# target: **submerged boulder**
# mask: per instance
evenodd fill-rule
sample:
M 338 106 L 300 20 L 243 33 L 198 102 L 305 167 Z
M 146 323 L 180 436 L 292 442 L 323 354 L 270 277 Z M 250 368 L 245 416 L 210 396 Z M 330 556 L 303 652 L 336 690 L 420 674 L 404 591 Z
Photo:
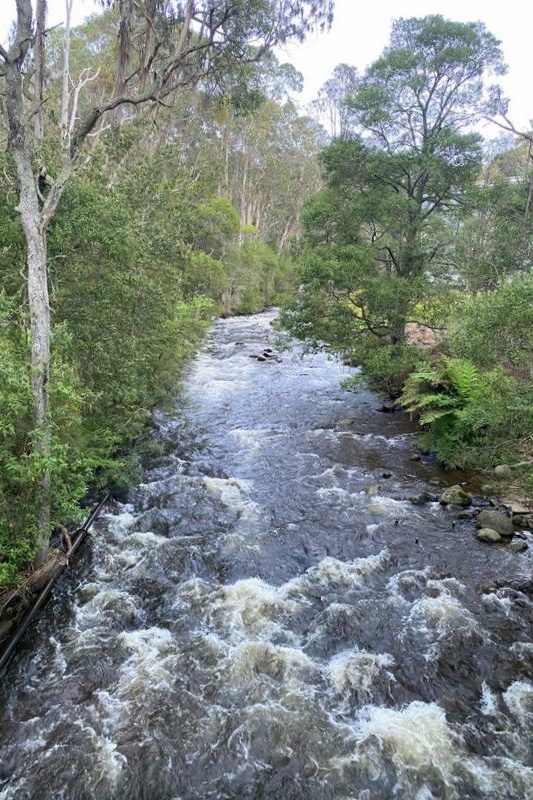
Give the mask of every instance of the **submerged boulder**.
M 465 507 L 471 505 L 472 500 L 470 494 L 463 489 L 460 485 L 454 485 L 444 490 L 439 498 L 439 502 L 443 505 L 455 505 Z
M 501 512 L 493 510 L 482 510 L 478 516 L 477 521 L 477 526 L 482 529 L 486 527 L 498 532 L 502 536 L 512 537 L 514 533 L 514 527 L 511 519 Z
M 528 550 L 528 544 L 525 540 L 521 539 L 517 539 L 510 543 L 510 548 L 515 552 L 522 552 Z
M 412 504 L 419 506 L 424 505 L 431 502 L 435 497 L 427 492 L 419 492 L 421 493 L 410 495 L 409 499 Z

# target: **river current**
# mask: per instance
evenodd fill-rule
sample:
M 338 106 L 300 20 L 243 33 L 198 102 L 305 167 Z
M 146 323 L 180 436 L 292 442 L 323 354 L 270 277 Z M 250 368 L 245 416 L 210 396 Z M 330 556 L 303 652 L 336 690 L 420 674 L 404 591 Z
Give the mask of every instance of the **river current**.
M 94 526 L 90 542 L 31 631 L 2 679 L 0 719 L 0 800 L 193 800 L 237 798 L 267 800 L 533 800 L 533 627 L 530 552 L 518 554 L 505 545 L 484 545 L 474 538 L 474 523 L 433 501 L 418 507 L 408 497 L 425 491 L 438 497 L 439 487 L 458 479 L 441 473 L 428 460 L 412 461 L 412 430 L 399 415 L 382 414 L 373 394 L 343 392 L 339 380 L 353 371 L 321 354 L 304 354 L 294 342 L 277 352 L 272 311 L 255 316 L 217 322 L 186 378 L 174 413 L 158 413 L 154 435 L 165 454 L 151 457 L 142 480 L 124 505 L 111 506 Z M 277 356 L 262 363 L 252 356 L 271 346 Z

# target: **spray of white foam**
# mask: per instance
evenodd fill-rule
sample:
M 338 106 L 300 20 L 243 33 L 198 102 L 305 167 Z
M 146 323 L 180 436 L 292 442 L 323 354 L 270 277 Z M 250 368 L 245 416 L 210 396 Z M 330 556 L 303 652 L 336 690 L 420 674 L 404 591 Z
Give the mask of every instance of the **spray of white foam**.
M 268 434 L 268 431 L 261 429 L 252 429 L 236 428 L 231 431 L 231 436 L 242 451 L 244 456 L 251 458 L 255 458 L 261 449 L 264 441 Z
M 501 591 L 485 593 L 482 597 L 482 602 L 488 607 L 493 609 L 498 612 L 503 612 L 508 617 L 512 616 L 513 612 L 513 602 L 509 595 L 501 592 Z
M 374 706 L 368 706 L 364 708 L 358 723 L 357 737 L 359 742 L 359 749 L 363 751 L 367 743 L 377 742 L 384 755 L 391 758 L 400 776 L 408 769 L 423 774 L 436 774 L 443 783 L 451 788 L 455 779 L 455 768 L 458 756 L 458 745 L 462 743 L 460 737 L 449 727 L 443 710 L 438 704 L 415 701 L 400 710 Z M 366 765 L 376 770 L 376 776 L 379 772 L 379 763 Z
M 213 619 L 217 625 L 222 625 L 230 639 L 235 642 L 250 638 L 262 640 L 271 639 L 274 634 L 282 630 L 281 620 L 284 616 L 296 613 L 300 607 L 298 602 L 288 597 L 284 586 L 275 587 L 257 578 L 248 578 L 223 587 L 221 599 L 213 605 Z
M 99 789 L 113 794 L 127 764 L 127 758 L 117 750 L 117 744 L 111 738 L 96 731 L 92 726 L 81 720 L 77 720 L 73 723 L 82 730 L 91 740 L 90 749 L 96 761 L 91 770 L 90 783 L 92 790 Z
M 283 684 L 285 688 L 292 688 L 301 691 L 305 686 L 305 678 L 314 667 L 313 661 L 300 650 L 292 647 L 277 645 L 267 642 L 254 642 L 248 641 L 242 643 L 233 650 L 229 658 L 229 671 L 233 682 L 241 683 L 249 683 L 257 679 L 257 675 L 263 675 Z
M 304 593 L 310 589 L 315 593 L 320 590 L 325 592 L 334 588 L 343 587 L 349 589 L 363 586 L 366 578 L 387 565 L 389 561 L 389 550 L 385 548 L 377 554 L 363 558 L 359 558 L 352 561 L 342 561 L 333 557 L 327 556 L 302 575 L 285 584 L 285 591 L 290 594 L 299 593 Z
M 339 653 L 332 658 L 327 667 L 327 676 L 336 693 L 343 694 L 354 691 L 357 695 L 359 700 L 366 700 L 370 698 L 372 688 L 378 676 L 385 674 L 389 681 L 394 681 L 394 676 L 386 668 L 394 666 L 394 660 L 392 656 L 386 653 L 380 654 L 372 653 L 362 650 L 353 649 Z
M 157 627 L 148 628 L 119 634 L 119 640 L 122 646 L 131 654 L 120 669 L 118 696 L 135 697 L 143 697 L 147 691 L 165 691 L 170 689 L 173 681 L 176 658 L 175 645 L 170 631 Z
M 339 487 L 325 487 L 317 490 L 316 494 L 319 499 L 322 500 L 330 505 L 345 505 L 353 498 L 348 491 Z
M 530 727 L 533 722 L 533 683 L 521 680 L 513 682 L 503 694 L 504 701 L 507 707 L 516 719 L 519 725 L 524 728 Z
M 413 508 L 411 503 L 401 500 L 396 500 L 390 497 L 376 495 L 371 495 L 368 504 L 368 510 L 379 516 L 401 518 L 408 516 L 411 518 L 413 517 Z
M 251 492 L 251 483 L 247 481 L 241 480 L 234 478 L 224 479 L 209 477 L 203 479 L 203 486 L 209 491 L 219 496 L 222 502 L 231 510 L 240 513 L 243 519 L 257 519 L 259 512 L 257 505 L 246 497 Z
M 481 712 L 486 716 L 497 716 L 498 712 L 498 706 L 496 696 L 485 681 L 482 684 L 482 693 L 480 703 Z
M 473 615 L 450 593 L 449 588 L 441 581 L 429 581 L 427 585 L 435 594 L 431 596 L 424 596 L 414 602 L 410 611 L 407 622 L 408 627 L 413 628 L 427 639 L 437 645 L 439 641 L 444 641 L 452 635 L 454 639 L 462 639 L 477 634 L 482 634 L 483 629 Z M 433 646 L 426 655 L 426 658 L 434 658 L 439 649 Z
M 421 593 L 426 585 L 430 572 L 430 567 L 420 570 L 405 570 L 392 576 L 387 583 L 387 589 L 393 597 L 395 603 L 400 602 L 405 605 L 410 602 L 405 598 L 417 593 Z

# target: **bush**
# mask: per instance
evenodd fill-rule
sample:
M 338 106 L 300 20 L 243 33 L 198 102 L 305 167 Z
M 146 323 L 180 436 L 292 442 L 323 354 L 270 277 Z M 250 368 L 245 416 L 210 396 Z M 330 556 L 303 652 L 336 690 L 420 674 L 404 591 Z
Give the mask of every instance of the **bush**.
M 426 357 L 423 351 L 417 346 L 403 343 L 393 344 L 383 344 L 374 337 L 364 336 L 357 340 L 350 359 L 361 366 L 363 378 L 371 389 L 382 392 L 393 398 L 398 397 L 405 381 L 409 374 L 422 363 L 425 363 Z M 345 381 L 345 386 L 349 386 L 351 378 Z M 358 383 L 357 377 L 353 385 Z
M 422 438 L 424 447 L 435 451 L 438 458 L 449 467 L 478 468 L 509 460 L 515 460 L 525 440 L 533 435 L 533 412 L 526 387 L 507 375 L 499 368 L 482 372 L 469 360 L 443 357 L 439 362 L 422 366 L 413 372 L 406 381 L 399 403 L 407 410 L 419 414 L 419 423 L 427 429 Z

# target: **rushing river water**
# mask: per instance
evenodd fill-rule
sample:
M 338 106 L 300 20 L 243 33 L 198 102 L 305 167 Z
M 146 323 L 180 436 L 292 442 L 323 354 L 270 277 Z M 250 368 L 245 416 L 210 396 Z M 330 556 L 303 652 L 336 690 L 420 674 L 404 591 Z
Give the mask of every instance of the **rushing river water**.
M 338 383 L 347 369 L 321 355 L 302 356 L 297 346 L 262 364 L 249 356 L 275 344 L 270 312 L 253 317 L 219 321 L 187 376 L 185 409 L 158 418 L 158 434 L 167 454 L 153 459 L 129 503 L 112 509 L 94 526 L 92 540 L 3 677 L 0 731 L 0 800 L 191 800 L 237 798 L 284 800 L 527 800 L 533 797 L 533 631 L 531 587 L 532 558 L 502 545 L 485 545 L 474 540 L 472 520 L 454 522 L 457 514 L 435 502 L 415 507 L 408 496 L 421 491 L 438 492 L 436 467 L 411 461 L 411 432 L 397 415 L 380 414 L 375 396 L 343 392 Z

